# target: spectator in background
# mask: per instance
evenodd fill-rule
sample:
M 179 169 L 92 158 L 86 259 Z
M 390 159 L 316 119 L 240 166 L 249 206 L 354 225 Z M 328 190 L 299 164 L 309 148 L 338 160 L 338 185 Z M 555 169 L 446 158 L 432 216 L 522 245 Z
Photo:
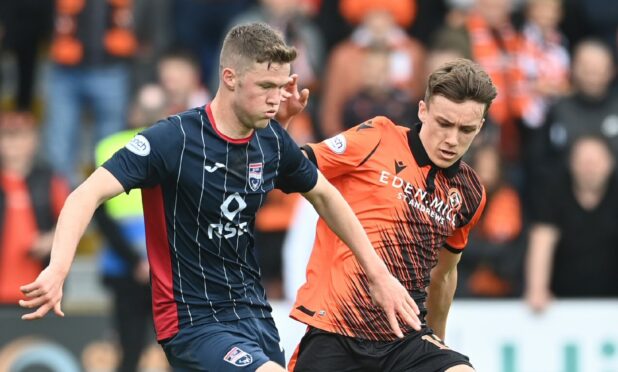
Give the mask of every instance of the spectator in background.
M 411 97 L 411 101 L 416 103 L 424 93 L 425 76 L 424 67 L 425 50 L 421 44 L 407 35 L 402 27 L 409 25 L 414 20 L 414 2 L 410 0 L 342 0 L 340 4 L 343 15 L 350 22 L 358 25 L 349 39 L 336 46 L 329 57 L 325 74 L 323 92 L 321 99 L 320 125 L 322 134 L 329 137 L 344 130 L 343 114 L 345 103 L 363 88 L 362 73 L 365 67 L 364 60 L 376 50 L 384 50 L 389 56 L 388 84 L 404 91 Z
M 240 14 L 232 20 L 229 28 L 235 25 L 256 22 L 263 22 L 281 31 L 287 43 L 295 47 L 298 52 L 298 57 L 292 64 L 292 70 L 299 75 L 299 85 L 306 87 L 313 91 L 317 88 L 325 56 L 324 43 L 320 31 L 312 22 L 308 16 L 310 9 L 307 0 L 260 0 L 260 4 Z
M 610 49 L 603 43 L 593 40 L 585 40 L 576 47 L 573 60 L 573 94 L 561 99 L 551 106 L 548 114 L 546 127 L 542 138 L 538 139 L 530 151 L 534 154 L 533 160 L 539 168 L 534 171 L 536 176 L 542 176 L 557 165 L 564 164 L 568 151 L 573 143 L 579 138 L 585 135 L 596 135 L 604 137 L 609 141 L 615 156 L 618 156 L 618 94 L 610 89 L 615 72 L 614 63 Z
M 82 178 L 76 170 L 80 145 L 79 137 L 84 107 L 91 108 L 94 119 L 95 142 L 122 129 L 125 124 L 126 106 L 129 101 L 130 67 L 128 63 L 136 51 L 137 44 L 133 29 L 131 1 L 84 0 L 58 0 L 54 37 L 52 41 L 51 52 L 52 66 L 50 70 L 47 91 L 47 109 L 46 146 L 49 157 L 54 160 L 54 166 L 75 185 Z
M 173 45 L 188 50 L 196 56 L 201 67 L 200 75 L 204 84 L 207 84 L 210 91 L 215 91 L 217 87 L 219 62 L 218 55 L 224 35 L 230 20 L 248 7 L 253 0 L 172 0 L 172 11 L 173 17 L 172 22 L 174 33 Z M 210 82 L 211 76 L 214 81 Z
M 502 155 L 507 162 L 516 162 L 519 155 L 519 123 L 522 113 L 526 111 L 530 103 L 525 76 L 519 62 L 521 50 L 520 36 L 510 20 L 511 0 L 476 0 L 474 8 L 470 12 L 465 20 L 464 29 L 468 33 L 472 58 L 477 62 L 487 71 L 497 88 L 498 94 L 489 111 L 489 124 L 497 125 L 500 130 L 500 142 L 499 147 Z
M 492 144 L 485 144 L 476 148 L 472 155 L 471 166 L 477 173 L 486 191 L 486 201 L 485 212 L 481 217 L 475 229 L 471 231 L 468 246 L 458 266 L 458 273 L 459 277 L 457 295 L 463 297 L 503 297 L 512 296 L 520 290 L 519 286 L 521 269 L 523 264 L 521 244 L 522 220 L 521 202 L 517 191 L 504 180 L 501 170 L 502 166 L 499 152 Z
M 387 116 L 395 123 L 409 127 L 417 120 L 415 104 L 407 91 L 391 84 L 389 80 L 390 68 L 390 54 L 386 49 L 367 50 L 365 57 L 361 62 L 363 64 L 361 72 L 361 90 L 348 99 L 344 104 L 343 113 L 343 128 L 347 130 L 370 117 L 381 116 Z
M 48 166 L 35 160 L 38 143 L 38 130 L 33 116 L 25 113 L 5 113 L 0 116 L 0 275 L 0 304 L 17 306 L 18 301 L 24 298 L 19 288 L 22 282 L 34 280 L 48 262 L 52 243 L 54 228 L 61 208 L 69 192 L 68 184 L 61 178 L 54 174 Z
M 527 260 L 525 300 L 534 311 L 542 311 L 548 306 L 553 296 L 560 298 L 605 297 L 618 297 L 618 250 L 616 244 L 618 237 L 618 195 L 616 191 L 618 187 L 615 170 L 615 158 L 606 140 L 600 137 L 583 136 L 577 139 L 571 148 L 568 173 L 556 175 L 547 186 L 543 195 L 539 200 L 536 216 L 530 232 Z
M 134 60 L 134 66 L 132 73 L 133 88 L 141 87 L 155 80 L 157 75 L 157 63 L 164 54 L 170 47 L 172 40 L 172 21 L 171 12 L 173 0 L 133 0 L 134 4 L 134 11 L 135 33 L 138 40 L 138 48 Z M 133 92 L 138 89 L 132 89 Z
M 17 73 L 16 85 L 17 89 L 14 99 L 14 107 L 20 111 L 29 111 L 33 109 L 34 87 L 37 75 L 38 53 L 41 43 L 50 36 L 52 28 L 53 10 L 54 4 L 53 0 L 0 0 L 0 58 L 4 52 L 12 52 L 15 57 Z M 0 83 L 3 81 L 0 75 Z
M 119 372 L 133 372 L 137 370 L 140 357 L 146 345 L 148 332 L 152 327 L 152 317 L 149 269 L 146 253 L 145 229 L 142 206 L 141 190 L 135 190 L 131 193 L 119 195 L 109 200 L 97 209 L 94 217 L 107 243 L 101 251 L 100 263 L 103 283 L 112 293 L 114 326 L 118 337 L 121 354 L 120 364 L 116 367 Z M 150 84 L 140 90 L 131 113 L 131 128 L 108 136 L 98 143 L 95 150 L 96 165 L 100 166 L 128 142 L 149 123 L 154 123 L 165 116 L 165 95 L 160 86 Z
M 158 64 L 158 79 L 164 91 L 166 104 L 165 114 L 168 115 L 203 105 L 210 101 L 210 94 L 201 82 L 199 63 L 191 53 L 182 51 L 170 51 L 162 56 Z
M 522 33 L 523 39 L 521 55 L 525 76 L 530 86 L 530 104 L 523 113 L 523 123 L 529 128 L 539 128 L 544 122 L 548 105 L 556 99 L 568 93 L 569 89 L 570 57 L 566 45 L 566 40 L 558 28 L 562 13 L 562 0 L 527 0 L 526 19 Z

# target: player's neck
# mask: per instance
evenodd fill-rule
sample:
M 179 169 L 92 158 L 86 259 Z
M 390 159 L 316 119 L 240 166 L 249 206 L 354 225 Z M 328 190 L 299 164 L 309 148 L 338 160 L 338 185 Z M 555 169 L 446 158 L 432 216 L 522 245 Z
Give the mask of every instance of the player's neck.
M 224 99 L 220 98 L 218 93 L 218 95 L 214 97 L 210 104 L 211 110 L 216 127 L 218 131 L 227 137 L 234 139 L 243 139 L 249 137 L 252 133 L 254 129 L 244 126 L 233 110 L 230 104 L 226 104 Z

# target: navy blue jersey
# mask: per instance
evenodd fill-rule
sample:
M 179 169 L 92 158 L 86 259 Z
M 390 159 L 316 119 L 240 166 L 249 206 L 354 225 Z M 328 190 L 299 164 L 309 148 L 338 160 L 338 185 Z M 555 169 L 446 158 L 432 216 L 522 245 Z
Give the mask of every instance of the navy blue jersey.
M 265 200 L 266 194 L 274 188 L 289 192 L 308 192 L 317 183 L 317 170 L 302 154 L 297 146 L 282 127 L 273 120 L 266 128 L 257 130 L 248 138 L 237 140 L 228 138 L 218 131 L 208 106 L 190 110 L 163 120 L 140 133 L 103 165 L 115 176 L 125 189 L 142 188 L 148 252 L 151 270 L 155 326 L 158 340 L 170 338 L 181 328 L 192 325 L 240 319 L 250 317 L 269 318 L 271 310 L 260 282 L 260 269 L 254 250 L 253 228 L 256 213 Z

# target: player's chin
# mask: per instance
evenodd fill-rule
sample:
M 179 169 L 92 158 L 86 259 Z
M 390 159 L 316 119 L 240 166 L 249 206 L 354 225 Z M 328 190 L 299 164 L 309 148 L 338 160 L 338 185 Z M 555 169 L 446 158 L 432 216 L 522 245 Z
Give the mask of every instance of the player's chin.
M 261 118 L 255 121 L 255 128 L 258 129 L 262 129 L 268 126 L 269 123 L 271 119 L 269 118 Z

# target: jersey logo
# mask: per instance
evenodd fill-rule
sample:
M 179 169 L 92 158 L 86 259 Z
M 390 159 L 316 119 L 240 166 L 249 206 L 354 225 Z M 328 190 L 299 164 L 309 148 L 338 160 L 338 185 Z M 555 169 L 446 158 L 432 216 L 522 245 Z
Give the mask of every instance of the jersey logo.
M 235 346 L 222 358 L 227 362 L 238 367 L 244 367 L 252 363 L 253 361 L 252 355 L 246 352 Z
M 221 168 L 225 168 L 225 165 L 221 163 L 217 162 L 216 162 L 214 166 L 204 166 L 205 170 L 206 170 L 210 173 L 212 173 L 218 169 Z
M 260 186 L 261 186 L 262 182 L 263 167 L 263 163 L 250 163 L 249 166 L 249 175 L 248 179 L 250 188 L 254 191 L 257 191 Z
M 128 150 L 137 155 L 141 156 L 145 156 L 149 155 L 151 147 L 147 138 L 142 135 L 137 134 L 129 143 L 128 142 L 125 146 Z
M 462 205 L 463 199 L 459 190 L 455 188 L 451 188 L 448 193 L 448 198 L 449 204 L 452 210 L 455 211 L 459 211 Z
M 395 168 L 396 174 L 398 174 L 404 169 L 408 166 L 404 164 L 403 161 L 395 160 Z
M 360 124 L 357 128 L 356 130 L 357 132 L 361 130 L 366 129 L 373 128 L 371 120 L 365 122 Z
M 335 136 L 325 140 L 326 145 L 335 153 L 338 154 L 343 154 L 345 151 L 347 146 L 347 142 L 345 137 L 343 134 L 339 134 Z

